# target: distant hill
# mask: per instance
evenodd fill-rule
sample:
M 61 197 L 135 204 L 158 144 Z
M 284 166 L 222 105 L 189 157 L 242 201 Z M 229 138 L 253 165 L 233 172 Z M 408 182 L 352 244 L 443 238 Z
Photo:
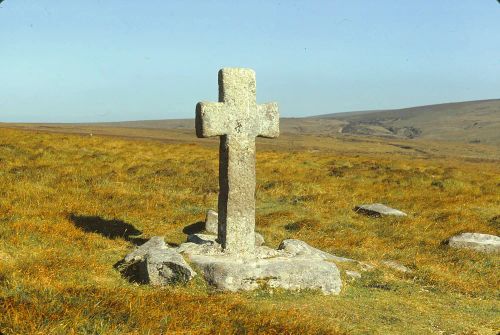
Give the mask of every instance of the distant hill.
M 472 143 L 500 144 L 500 99 L 489 100 L 449 103 L 390 110 L 377 110 L 330 114 L 301 118 L 281 118 L 281 132 L 290 134 L 333 135 L 337 136 L 346 135 L 378 136 L 396 138 L 420 138 L 463 142 Z M 161 120 L 106 123 L 106 126 L 138 128 L 190 130 L 194 129 L 194 119 L 183 119 L 181 120 Z
M 347 136 L 381 137 L 399 139 L 420 139 L 441 140 L 468 143 L 480 143 L 494 145 L 500 145 L 500 99 L 451 103 L 424 106 L 391 110 L 374 110 L 320 115 L 302 118 L 280 118 L 280 130 L 282 134 L 295 135 L 314 135 L 340 137 Z M 172 130 L 176 132 L 190 135 L 194 134 L 194 119 L 180 119 L 176 120 L 154 120 L 98 123 L 76 124 L 17 124 L 24 127 L 55 131 L 70 130 L 77 132 L 83 126 L 86 132 L 102 128 L 115 129 L 122 135 L 127 128 L 132 128 L 136 134 L 138 129 L 147 130 L 153 130 L 159 134 L 163 130 Z
M 320 115 L 308 118 L 309 126 L 309 131 L 314 131 L 311 126 L 314 122 L 317 132 L 324 133 L 324 128 L 330 126 L 330 131 L 342 134 L 379 136 L 402 138 L 419 138 L 458 141 L 476 143 L 500 144 L 500 99 L 451 103 L 424 106 L 391 110 L 364 111 L 356 112 Z

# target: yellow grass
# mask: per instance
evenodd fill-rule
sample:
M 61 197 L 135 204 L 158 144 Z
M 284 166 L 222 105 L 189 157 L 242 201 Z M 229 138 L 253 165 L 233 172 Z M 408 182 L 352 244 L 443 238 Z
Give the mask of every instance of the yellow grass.
M 264 144 L 258 149 L 257 230 L 263 234 L 268 245 L 275 247 L 284 238 L 298 238 L 332 253 L 357 259 L 374 265 L 376 270 L 364 273 L 360 281 L 347 280 L 340 296 L 324 296 L 316 292 L 259 291 L 233 294 L 216 292 L 199 278 L 185 286 L 156 288 L 128 283 L 112 266 L 134 247 L 138 239 L 162 234 L 169 243 L 178 244 L 185 240 L 184 227 L 202 220 L 207 209 L 216 207 L 218 187 L 217 146 L 120 139 L 109 137 L 41 133 L 0 128 L 0 332 L 6 334 L 335 334 L 496 334 L 500 328 L 498 296 L 499 256 L 446 248 L 440 242 L 453 234 L 468 231 L 499 234 L 500 196 L 500 164 L 497 156 L 472 159 L 451 155 L 432 156 L 401 149 L 382 140 L 350 142 L 319 138 L 297 139 L 301 150 L 291 150 L 290 144 L 274 147 Z M 355 213 L 352 209 L 358 203 L 382 202 L 407 212 L 408 218 L 369 218 Z M 81 229 L 79 222 L 101 225 L 128 224 L 141 231 L 142 236 L 106 236 Z M 383 266 L 381 260 L 395 260 L 411 268 L 413 274 L 402 274 Z M 453 153 L 460 151 L 459 145 L 431 143 L 426 148 L 434 147 Z

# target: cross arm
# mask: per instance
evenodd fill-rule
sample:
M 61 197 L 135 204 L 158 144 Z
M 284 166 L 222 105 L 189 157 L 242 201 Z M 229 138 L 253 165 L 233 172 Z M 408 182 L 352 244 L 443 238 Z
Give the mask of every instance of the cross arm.
M 258 119 L 259 131 L 257 136 L 270 138 L 274 138 L 279 136 L 279 111 L 277 103 L 268 103 L 264 104 L 257 105 L 258 111 Z
M 196 117 L 195 121 L 196 129 L 196 133 L 198 138 L 204 137 L 221 136 L 227 134 L 228 127 L 226 117 L 224 111 L 223 112 L 224 107 L 223 103 L 203 102 L 199 102 L 196 107 Z

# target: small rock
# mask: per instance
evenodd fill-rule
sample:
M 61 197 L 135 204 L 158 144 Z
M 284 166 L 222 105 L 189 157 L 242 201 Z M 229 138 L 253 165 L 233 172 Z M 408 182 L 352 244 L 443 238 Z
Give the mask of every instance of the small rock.
M 163 237 L 153 237 L 147 242 L 137 248 L 126 256 L 123 261 L 119 263 L 118 268 L 122 274 L 134 282 L 145 284 L 151 284 L 157 286 L 161 286 L 187 282 L 195 276 L 196 274 L 179 253 L 174 249 L 167 246 L 164 241 Z
M 355 271 L 347 270 L 345 272 L 346 276 L 352 279 L 360 279 L 362 276 L 359 272 Z
M 405 273 L 412 273 L 413 271 L 409 268 L 395 261 L 391 260 L 383 260 L 381 263 L 386 266 L 394 270 Z
M 486 234 L 476 233 L 461 233 L 463 234 L 455 235 L 444 242 L 453 248 L 464 248 L 473 249 L 477 251 L 484 252 L 500 252 L 500 239 L 498 236 Z
M 354 210 L 358 213 L 364 214 L 370 216 L 376 217 L 385 216 L 401 216 L 399 217 L 407 216 L 407 214 L 403 212 L 384 205 L 382 204 L 377 203 L 375 204 L 371 204 L 359 205 L 354 208 Z
M 208 210 L 206 214 L 205 225 L 205 231 L 212 234 L 218 234 L 218 214 L 216 211 L 212 210 Z

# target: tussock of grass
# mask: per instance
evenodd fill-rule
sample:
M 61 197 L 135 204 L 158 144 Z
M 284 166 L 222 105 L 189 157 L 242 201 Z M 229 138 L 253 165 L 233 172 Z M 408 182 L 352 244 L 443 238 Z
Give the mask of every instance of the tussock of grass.
M 217 208 L 217 147 L 196 145 L 125 140 L 108 137 L 37 133 L 17 130 L 0 129 L 0 331 L 6 334 L 200 334 L 207 333 L 327 334 L 344 333 L 417 334 L 430 333 L 495 334 L 498 329 L 498 255 L 487 255 L 465 250 L 454 250 L 441 245 L 441 241 L 456 233 L 466 231 L 499 234 L 498 218 L 500 210 L 498 161 L 493 158 L 481 161 L 449 156 L 440 158 L 385 152 L 386 143 L 355 143 L 361 151 L 314 151 L 258 150 L 257 230 L 264 234 L 268 245 L 275 246 L 284 238 L 298 238 L 327 251 L 376 265 L 389 258 L 412 268 L 413 274 L 402 274 L 382 266 L 355 281 L 347 280 L 341 296 L 326 297 L 315 292 L 260 291 L 234 294 L 216 293 L 198 278 L 185 287 L 155 288 L 128 283 L 113 267 L 139 240 L 161 234 L 171 244 L 185 241 L 184 227 L 202 220 L 207 208 Z M 355 204 L 381 202 L 409 213 L 408 218 L 371 218 L 359 215 L 352 210 Z

